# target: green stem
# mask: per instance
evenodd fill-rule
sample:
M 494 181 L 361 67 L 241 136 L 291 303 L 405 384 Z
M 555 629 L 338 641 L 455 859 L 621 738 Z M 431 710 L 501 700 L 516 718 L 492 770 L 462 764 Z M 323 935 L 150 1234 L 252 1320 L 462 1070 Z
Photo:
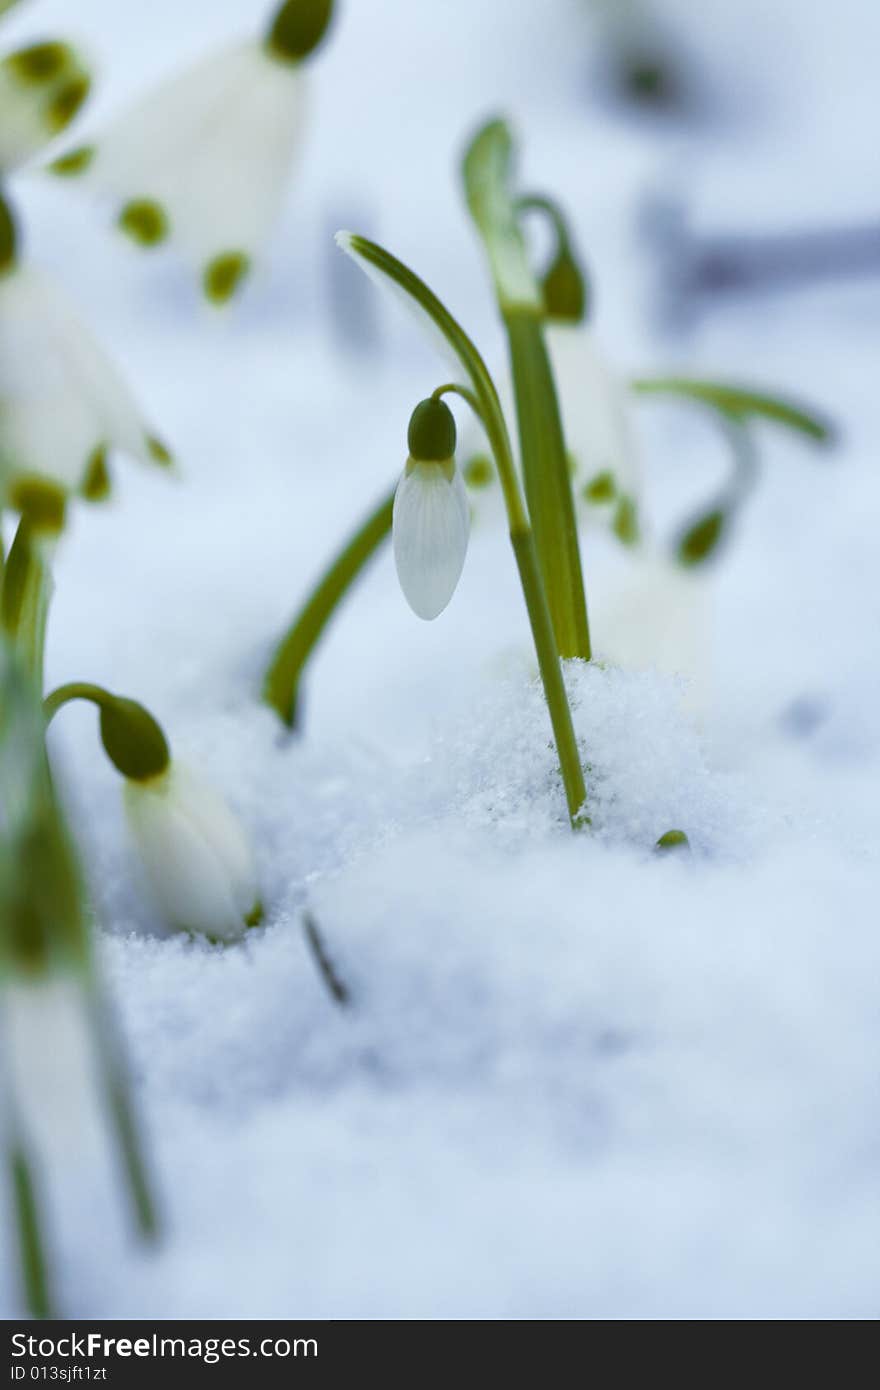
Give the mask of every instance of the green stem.
M 573 829 L 591 824 L 584 812 L 586 788 L 559 657 L 556 650 L 550 612 L 541 580 L 536 549 L 531 529 L 511 532 L 511 541 L 519 572 L 555 738 L 566 795 L 569 816 Z
M 446 383 L 435 389 L 432 393 L 432 399 L 439 399 L 446 394 L 456 394 L 468 404 L 480 421 L 484 424 L 480 403 L 474 392 L 458 383 Z
M 71 682 L 54 689 L 43 701 L 43 711 L 46 724 L 50 723 L 63 706 L 75 700 L 84 700 L 94 704 L 101 708 L 113 697 L 103 688 L 87 682 Z
M 90 992 L 90 1017 L 97 1045 L 100 1075 L 110 1121 L 113 1128 L 133 1210 L 140 1233 L 145 1239 L 153 1240 L 159 1235 L 159 1221 L 138 1122 L 131 1096 L 131 1089 L 120 1042 L 102 994 L 93 983 Z
M 552 223 L 556 238 L 556 252 L 570 248 L 571 240 L 566 220 L 560 206 L 545 195 L 530 194 L 520 196 L 515 200 L 514 207 L 517 212 L 524 212 L 537 211 L 546 215 Z
M 541 323 L 537 316 L 512 308 L 504 314 L 513 376 L 526 496 L 543 580 L 553 621 L 557 649 L 561 657 L 591 659 L 591 649 L 585 592 L 570 474 L 557 396 Z
M 18 1242 L 21 1277 L 26 1305 L 31 1315 L 37 1319 L 48 1319 L 54 1316 L 49 1284 L 48 1269 L 35 1182 L 30 1161 L 22 1145 L 13 1139 L 8 1156 Z
M 49 605 L 53 586 L 51 573 L 28 523 L 23 518 L 19 524 L 3 570 L 2 594 L 0 598 L 0 614 L 3 629 L 17 647 L 25 666 L 38 688 L 42 689 L 46 630 Z
M 478 379 L 476 394 L 457 386 L 438 388 L 442 392 L 454 390 L 471 405 L 487 433 L 505 496 L 513 504 L 508 506 L 510 537 L 518 569 L 554 734 L 572 827 L 577 828 L 590 823 L 583 810 L 586 797 L 586 788 L 546 592 L 540 570 L 535 539 L 522 499 L 506 427 L 497 394 L 487 371 L 485 384 Z
M 333 613 L 384 540 L 391 534 L 394 493 L 393 489 L 378 505 L 329 566 L 276 649 L 264 678 L 263 697 L 289 728 L 297 727 L 302 673 Z

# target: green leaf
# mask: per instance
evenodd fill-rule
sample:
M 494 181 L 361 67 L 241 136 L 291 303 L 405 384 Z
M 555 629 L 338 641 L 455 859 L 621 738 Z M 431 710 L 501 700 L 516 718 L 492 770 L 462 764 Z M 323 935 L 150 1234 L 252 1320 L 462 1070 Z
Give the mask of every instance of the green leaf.
M 485 243 L 498 298 L 503 311 L 513 307 L 526 308 L 539 314 L 543 313 L 543 296 L 529 263 L 510 186 L 513 166 L 513 141 L 508 127 L 503 120 L 493 120 L 480 130 L 468 148 L 463 163 L 463 177 L 469 209 Z
M 476 390 L 480 392 L 489 380 L 488 371 L 477 349 L 460 325 L 420 277 L 384 248 L 366 238 L 342 230 L 336 236 L 337 245 L 357 262 L 369 277 L 378 283 L 402 293 L 408 303 L 428 330 L 432 340 L 439 329 L 446 347 L 450 348 L 457 362 L 463 366 Z
M 667 852 L 673 850 L 690 850 L 690 844 L 687 834 L 679 829 L 673 829 L 664 833 L 656 842 L 655 849 L 661 852 Z
M 496 119 L 483 127 L 472 141 L 464 158 L 463 173 L 467 204 L 484 245 L 493 276 L 498 305 L 507 332 L 520 441 L 523 481 L 558 651 L 562 657 L 590 660 L 591 652 L 587 609 L 567 451 L 555 382 L 543 332 L 544 295 L 530 267 L 519 220 L 520 212 L 539 205 L 545 212 L 553 206 L 545 199 L 516 200 L 511 187 L 515 149 L 507 123 Z M 566 292 L 566 310 L 573 308 Z
M 287 727 L 295 728 L 299 720 L 300 690 L 303 673 L 327 625 L 372 557 L 391 534 L 394 493 L 393 487 L 330 563 L 273 653 L 263 684 L 263 700 L 273 708 Z
M 819 443 L 832 443 L 835 437 L 834 425 L 819 412 L 800 403 L 758 391 L 741 385 L 681 377 L 663 378 L 639 378 L 631 383 L 632 389 L 640 395 L 668 395 L 682 397 L 704 405 L 739 423 L 755 418 L 787 427 Z
M 20 1143 L 13 1142 L 7 1157 L 10 1171 L 18 1239 L 20 1274 L 23 1292 L 30 1315 L 37 1319 L 48 1319 L 56 1316 L 51 1295 L 42 1213 L 32 1163 Z

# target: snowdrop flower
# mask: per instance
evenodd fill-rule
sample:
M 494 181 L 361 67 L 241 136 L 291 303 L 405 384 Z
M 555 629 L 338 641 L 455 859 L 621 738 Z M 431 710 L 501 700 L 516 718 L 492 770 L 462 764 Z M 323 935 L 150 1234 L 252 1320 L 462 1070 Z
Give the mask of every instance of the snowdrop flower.
M 0 175 L 17 169 L 64 130 L 75 117 L 88 95 L 91 83 L 88 72 L 76 51 L 63 41 L 47 41 L 32 45 L 8 55 L 0 61 Z
M 605 360 L 588 323 L 549 318 L 545 325 L 545 340 L 555 381 L 576 497 L 582 507 L 581 515 L 587 524 L 609 527 L 624 545 L 635 545 L 640 541 L 639 509 L 642 487 L 628 387 Z M 462 449 L 467 484 L 474 491 L 483 491 L 494 481 L 494 473 L 477 425 L 473 426 Z M 515 402 L 509 370 L 497 374 L 503 409 L 509 418 L 515 418 Z
M 685 681 L 683 705 L 698 716 L 708 708 L 711 697 L 710 592 L 701 574 L 686 571 L 669 556 L 654 547 L 645 546 L 631 557 L 615 583 L 597 587 L 592 616 L 597 653 L 601 658 L 628 670 L 653 670 Z
M 0 988 L 0 1032 L 8 1105 L 14 1106 L 16 1120 L 42 1161 L 67 1166 L 72 1158 L 91 1159 L 100 1151 L 102 1128 L 94 1043 L 81 980 L 69 972 L 8 975 Z
M 114 448 L 146 463 L 168 467 L 172 456 L 144 421 L 124 381 L 54 282 L 18 259 L 16 229 L 11 210 L 0 193 L 0 498 L 16 510 L 25 510 L 39 495 L 55 489 L 63 498 L 74 492 L 96 501 L 109 493 L 108 454 Z
M 422 401 L 411 417 L 408 439 L 410 455 L 395 494 L 393 510 L 393 547 L 399 582 L 410 607 L 421 619 L 433 620 L 446 608 L 457 586 L 464 565 L 469 535 L 469 509 L 464 483 L 455 458 L 456 432 L 453 414 L 441 400 L 432 398 Z
M 276 13 L 264 39 L 241 42 L 209 57 L 148 94 L 95 142 L 72 151 L 50 166 L 56 175 L 82 177 L 116 204 L 118 225 L 136 244 L 150 249 L 172 238 L 200 275 L 205 296 L 217 305 L 227 302 L 240 287 L 281 206 L 287 177 L 300 141 L 304 118 L 305 86 L 303 63 L 323 39 L 332 15 L 333 0 L 287 0 Z
M 101 742 L 108 758 L 124 779 L 123 800 L 133 842 L 160 910 L 171 927 L 226 941 L 235 940 L 263 919 L 253 851 L 239 822 L 216 791 L 193 772 L 173 759 L 162 727 L 144 706 L 93 684 L 76 682 L 56 688 L 43 702 L 47 723 L 68 703 L 84 699 L 98 707 Z
M 237 819 L 216 791 L 189 770 L 174 761 L 161 775 L 145 780 L 127 779 L 124 789 L 125 806 L 132 835 L 158 905 L 170 926 L 228 942 L 240 938 L 248 927 L 257 926 L 263 917 L 252 850 Z
M 562 413 L 566 443 L 584 499 L 594 505 L 603 501 L 638 500 L 641 487 L 628 389 L 606 362 L 588 325 L 549 320 L 545 333 Z

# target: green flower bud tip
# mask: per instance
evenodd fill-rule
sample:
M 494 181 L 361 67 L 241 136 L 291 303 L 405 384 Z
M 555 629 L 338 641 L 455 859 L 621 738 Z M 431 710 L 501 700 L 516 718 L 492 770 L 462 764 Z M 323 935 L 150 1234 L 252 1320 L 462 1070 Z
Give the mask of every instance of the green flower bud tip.
M 723 537 L 726 528 L 727 518 L 724 510 L 718 509 L 708 513 L 685 533 L 678 545 L 678 559 L 682 565 L 692 567 L 703 563 L 716 549 Z
M 159 465 L 168 469 L 173 469 L 175 465 L 174 457 L 171 452 L 161 439 L 153 435 L 147 435 L 145 439 L 146 445 L 151 458 Z
M 674 828 L 662 835 L 656 842 L 655 849 L 660 852 L 665 852 L 673 850 L 690 849 L 689 839 L 685 832 Z
M 420 402 L 413 412 L 408 426 L 408 444 L 410 457 L 417 462 L 444 462 L 454 457 L 457 437 L 455 421 L 450 409 L 441 399 L 429 398 Z
M 613 531 L 622 544 L 632 547 L 638 544 L 640 539 L 640 532 L 637 509 L 634 501 L 630 496 L 622 495 L 619 500 L 612 525 Z
M 275 14 L 266 39 L 266 48 L 273 58 L 283 63 L 297 63 L 314 51 L 322 41 L 330 25 L 334 7 L 333 0 L 286 0 Z
M 74 177 L 86 171 L 94 160 L 96 152 L 94 145 L 83 145 L 58 158 L 47 166 L 49 172 L 60 177 Z
M 563 247 L 545 275 L 542 284 L 543 297 L 546 314 L 551 319 L 564 322 L 579 323 L 586 317 L 587 297 L 584 277 L 571 252 L 567 247 Z
M 158 245 L 166 239 L 169 234 L 169 220 L 165 210 L 157 201 L 145 198 L 131 200 L 122 209 L 116 222 L 121 231 L 141 247 L 148 248 Z
M 598 505 L 613 501 L 616 496 L 616 482 L 613 472 L 605 470 L 594 476 L 592 480 L 585 485 L 582 492 L 585 501 L 591 504 Z
M 75 56 L 69 46 L 59 41 L 47 41 L 35 44 L 11 54 L 5 59 L 4 66 L 23 84 L 39 86 L 50 82 L 58 78 L 68 66 L 74 66 Z
M 73 119 L 87 98 L 91 89 L 91 79 L 84 74 L 70 80 L 52 97 L 46 112 L 46 119 L 49 130 L 54 134 L 60 133 Z
M 140 703 L 120 697 L 108 696 L 100 702 L 100 731 L 103 744 L 108 757 L 124 778 L 139 782 L 148 781 L 164 773 L 170 765 L 170 751 L 163 731 L 151 714 Z
M 226 252 L 212 260 L 206 267 L 203 274 L 203 290 L 208 300 L 219 307 L 226 304 L 235 294 L 250 270 L 250 259 L 244 252 Z
M 111 489 L 110 477 L 107 465 L 107 449 L 103 446 L 98 446 L 89 457 L 84 477 L 80 489 L 81 494 L 87 501 L 98 502 L 104 500 L 110 495 Z
M 10 208 L 0 192 L 0 276 L 13 268 L 16 262 L 17 246 L 17 227 Z

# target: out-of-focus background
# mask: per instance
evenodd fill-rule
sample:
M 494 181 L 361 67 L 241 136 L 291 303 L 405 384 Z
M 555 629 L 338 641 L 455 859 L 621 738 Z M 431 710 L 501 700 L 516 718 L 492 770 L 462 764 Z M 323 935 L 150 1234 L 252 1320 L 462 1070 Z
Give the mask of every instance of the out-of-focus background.
M 141 256 L 116 235 L 98 203 L 30 168 L 12 182 L 32 258 L 57 276 L 119 363 L 181 464 L 173 482 L 119 461 L 110 505 L 79 508 L 58 558 L 48 680 L 89 679 L 148 702 L 187 757 L 209 768 L 258 840 L 270 925 L 228 953 L 162 937 L 126 854 L 114 775 L 97 756 L 91 711 L 70 711 L 52 739 L 84 849 L 170 1221 L 171 1243 L 149 1260 L 85 1215 L 101 1186 L 94 1173 L 62 1172 L 57 1237 L 67 1312 L 82 1316 L 869 1316 L 877 1309 L 876 1054 L 878 772 L 880 191 L 876 83 L 880 15 L 869 0 L 608 4 L 584 0 L 341 0 L 333 33 L 308 70 L 311 115 L 282 220 L 240 303 L 221 315 L 206 308 L 172 248 Z M 569 212 L 595 288 L 595 338 L 620 374 L 679 371 L 751 382 L 816 402 L 840 425 L 840 446 L 826 455 L 765 430 L 760 484 L 725 554 L 699 579 L 695 714 L 680 712 L 677 686 L 649 672 L 586 679 L 579 728 L 597 752 L 598 836 L 586 846 L 564 843 L 542 803 L 546 737 L 540 703 L 522 692 L 531 669 L 521 598 L 500 517 L 479 512 L 461 588 L 437 624 L 420 625 L 401 600 L 389 553 L 379 558 L 320 648 L 308 685 L 305 738 L 291 746 L 253 696 L 270 648 L 333 549 L 402 468 L 409 410 L 448 374 L 417 330 L 336 252 L 331 233 L 341 225 L 375 236 L 422 273 L 502 371 L 504 347 L 481 252 L 464 208 L 457 166 L 467 136 L 491 113 L 508 115 L 522 143 L 522 183 L 555 195 Z M 68 145 L 86 139 L 137 92 L 230 38 L 260 29 L 268 11 L 251 0 L 151 0 L 150 5 L 33 0 L 3 21 L 3 44 L 59 32 L 83 42 L 100 78 Z M 647 514 L 659 537 L 713 496 L 728 467 L 723 441 L 698 412 L 645 402 L 635 406 Z M 339 1017 L 317 989 L 296 916 L 308 895 L 351 975 L 362 1008 Z M 607 538 L 585 541 L 585 567 L 599 627 L 627 576 Z M 695 862 L 658 865 L 647 850 L 672 823 L 689 830 Z M 7 1273 L 0 1274 L 3 1309 L 16 1307 Z

